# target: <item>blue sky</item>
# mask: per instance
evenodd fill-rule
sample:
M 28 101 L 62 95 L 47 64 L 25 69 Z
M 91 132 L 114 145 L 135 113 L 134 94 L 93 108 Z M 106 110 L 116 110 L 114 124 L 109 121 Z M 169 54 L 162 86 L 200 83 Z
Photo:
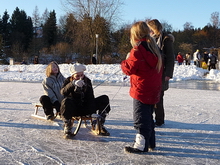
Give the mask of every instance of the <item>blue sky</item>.
M 211 0 L 207 1 L 201 0 L 157 0 L 155 1 L 151 0 L 121 0 L 124 2 L 124 6 L 122 7 L 120 16 L 122 20 L 121 22 L 126 23 L 131 23 L 135 20 L 144 20 L 147 18 L 156 18 L 161 21 L 165 21 L 169 24 L 171 24 L 174 30 L 183 30 L 183 25 L 187 22 L 191 22 L 194 28 L 201 28 L 205 26 L 210 22 L 211 14 L 216 11 L 220 13 L 220 0 Z M 16 7 L 18 7 L 26 12 L 28 16 L 32 16 L 35 6 L 38 6 L 39 11 L 41 16 L 47 7 L 48 11 L 50 11 L 54 9 L 57 14 L 57 18 L 65 14 L 61 5 L 60 0 L 49 0 L 51 1 L 45 0 L 1 0 L 0 11 L 1 17 L 6 9 L 11 16 Z

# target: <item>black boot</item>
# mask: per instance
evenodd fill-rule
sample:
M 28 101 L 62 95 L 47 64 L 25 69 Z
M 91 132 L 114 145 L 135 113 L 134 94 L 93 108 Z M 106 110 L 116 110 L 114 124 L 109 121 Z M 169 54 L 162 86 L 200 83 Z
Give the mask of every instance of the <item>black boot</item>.
M 101 135 L 104 136 L 110 136 L 110 134 L 102 124 L 101 129 Z
M 125 152 L 132 153 L 145 153 L 147 151 L 142 151 L 136 148 L 135 148 L 128 146 L 124 148 Z
M 64 138 L 67 139 L 71 138 L 72 136 L 72 120 L 70 119 L 66 120 L 65 118 L 64 123 Z
M 101 135 L 104 136 L 110 136 L 110 134 L 106 129 L 104 126 L 106 115 L 107 114 L 104 114 L 100 115 L 101 119 L 100 117 L 101 127 Z
M 46 116 L 47 121 L 48 120 L 52 120 L 51 121 L 55 119 L 55 117 L 53 113 L 51 114 Z

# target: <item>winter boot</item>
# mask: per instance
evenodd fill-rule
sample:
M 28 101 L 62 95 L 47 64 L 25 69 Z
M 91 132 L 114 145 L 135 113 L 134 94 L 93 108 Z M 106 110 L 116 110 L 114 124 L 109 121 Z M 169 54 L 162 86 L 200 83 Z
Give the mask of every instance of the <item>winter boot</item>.
M 46 119 L 49 120 L 53 121 L 55 118 L 54 114 L 53 113 L 51 114 L 46 116 Z
M 110 136 L 110 134 L 106 129 L 104 126 L 106 115 L 107 114 L 101 114 L 100 116 L 101 130 L 100 135 L 105 136 Z
M 70 119 L 66 120 L 64 122 L 64 138 L 67 139 L 71 138 L 72 134 L 72 120 Z
M 132 153 L 141 153 L 148 152 L 148 148 L 145 148 L 145 139 L 143 135 L 139 134 L 136 135 L 135 143 L 133 147 L 125 147 L 125 152 Z
M 101 133 L 99 133 L 103 136 L 110 136 L 110 134 L 102 124 L 101 129 Z

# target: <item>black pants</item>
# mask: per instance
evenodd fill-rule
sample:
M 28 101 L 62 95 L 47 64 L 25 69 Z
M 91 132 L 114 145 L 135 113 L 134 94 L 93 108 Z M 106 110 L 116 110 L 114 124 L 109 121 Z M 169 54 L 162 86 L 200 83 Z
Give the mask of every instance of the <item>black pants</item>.
M 155 115 L 155 119 L 157 124 L 160 125 L 164 124 L 165 113 L 164 112 L 164 107 L 163 103 L 164 91 L 161 91 L 160 100 L 156 105 L 155 109 L 154 107 Z
M 102 122 L 104 124 L 106 116 L 110 111 L 110 108 L 109 99 L 107 95 L 102 95 L 94 99 L 95 103 L 95 107 L 93 112 L 90 111 L 88 105 L 80 105 L 78 101 L 71 98 L 64 98 L 61 104 L 61 114 L 64 118 L 64 119 L 68 120 L 72 118 L 74 116 L 80 116 L 91 115 L 92 113 L 96 113 L 98 110 L 98 114 L 99 114 L 103 117 Z
M 55 107 L 56 111 L 59 112 L 60 112 L 60 103 L 57 101 L 53 104 L 48 96 L 44 95 L 42 96 L 41 96 L 39 100 L 43 107 L 44 111 L 44 112 L 47 116 L 50 115 L 54 115 L 53 111 L 53 107 Z
M 148 147 L 155 148 L 156 144 L 155 139 L 155 134 L 153 116 L 153 109 L 154 105 L 144 104 L 141 102 L 135 99 L 133 101 L 133 106 L 134 112 L 133 110 L 134 127 L 137 131 L 140 134 L 144 136 L 145 140 L 145 149 L 147 152 L 148 148 Z
M 215 69 L 216 69 L 216 64 L 214 63 L 212 63 L 208 66 L 208 70 Z

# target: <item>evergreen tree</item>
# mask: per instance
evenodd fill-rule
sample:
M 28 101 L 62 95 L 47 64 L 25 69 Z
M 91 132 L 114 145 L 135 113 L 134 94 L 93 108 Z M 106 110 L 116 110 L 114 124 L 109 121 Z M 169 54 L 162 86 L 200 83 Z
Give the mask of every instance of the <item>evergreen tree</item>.
M 66 23 L 64 29 L 64 38 L 67 43 L 73 44 L 74 40 L 76 40 L 77 26 L 78 26 L 77 21 L 74 16 L 73 14 L 69 14 L 66 20 Z
M 3 40 L 4 46 L 6 48 L 10 47 L 11 43 L 10 44 L 10 40 L 11 26 L 9 21 L 9 17 L 10 17 L 7 11 L 5 11 L 3 16 L 2 19 L 2 23 L 1 32 Z
M 1 16 L 0 17 L 0 34 L 2 34 L 3 28 L 3 24 Z
M 49 48 L 51 46 L 56 44 L 57 34 L 56 18 L 56 14 L 54 10 L 53 11 L 49 13 L 49 17 L 48 18 L 43 26 L 43 36 L 44 42 L 47 48 Z
M 26 15 L 25 11 L 21 10 L 17 7 L 13 13 L 11 19 L 10 18 L 11 28 L 11 43 L 14 44 L 19 44 L 21 48 L 22 46 L 22 51 L 27 51 L 29 47 L 29 45 L 32 39 L 33 35 L 33 26 L 31 18 Z

